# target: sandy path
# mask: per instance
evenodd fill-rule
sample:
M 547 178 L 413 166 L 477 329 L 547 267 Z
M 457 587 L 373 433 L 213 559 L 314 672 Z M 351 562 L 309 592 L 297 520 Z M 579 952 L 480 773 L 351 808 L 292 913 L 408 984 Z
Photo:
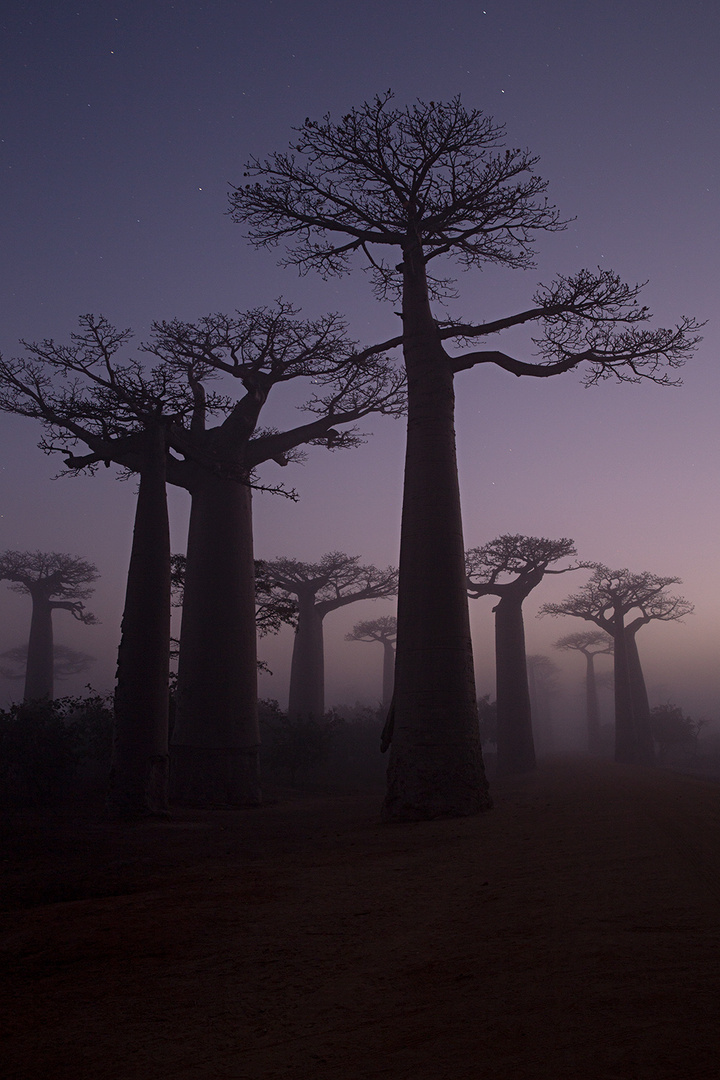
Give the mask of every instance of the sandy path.
M 377 824 L 377 799 L 359 796 L 315 800 L 139 827 L 131 835 L 97 830 L 70 860 L 77 895 L 92 893 L 114 852 L 122 848 L 125 894 L 8 910 L 0 918 L 3 965 L 3 1076 L 17 1080 L 268 1078 L 341 1078 L 552 1080 L 701 1080 L 720 1076 L 720 785 L 669 774 L 574 761 L 553 763 L 529 779 L 494 785 L 495 810 L 478 818 L 389 827 Z M 78 879 L 78 866 L 96 858 L 96 871 Z

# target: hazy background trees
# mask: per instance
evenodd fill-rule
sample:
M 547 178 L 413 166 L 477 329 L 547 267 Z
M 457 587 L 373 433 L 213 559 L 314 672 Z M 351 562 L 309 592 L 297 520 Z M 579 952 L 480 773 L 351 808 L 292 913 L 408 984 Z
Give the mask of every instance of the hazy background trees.
M 595 564 L 595 569 L 589 581 L 577 592 L 561 602 L 542 605 L 541 613 L 554 616 L 569 615 L 593 622 L 613 638 L 615 706 L 615 758 L 618 762 L 648 764 L 654 760 L 654 748 L 650 725 L 650 707 L 636 641 L 637 630 L 652 621 L 679 621 L 694 608 L 685 598 L 668 594 L 667 589 L 681 581 L 675 577 L 660 577 L 649 572 L 633 573 L 626 569 L 614 571 L 601 564 Z
M 25 675 L 24 701 L 54 698 L 55 658 L 53 632 L 53 613 L 58 610 L 68 611 L 79 622 L 90 625 L 96 621 L 95 616 L 86 610 L 83 603 L 94 591 L 92 584 L 99 576 L 96 565 L 76 556 L 60 553 L 6 551 L 0 555 L 0 580 L 6 580 L 13 591 L 30 596 L 32 605 Z
M 562 651 L 576 651 L 582 654 L 586 661 L 585 684 L 585 705 L 586 711 L 587 745 L 589 752 L 594 755 L 600 754 L 602 750 L 597 682 L 594 663 L 596 655 L 613 655 L 613 640 L 606 631 L 601 630 L 571 633 L 557 640 L 553 647 Z
M 505 534 L 481 547 L 469 549 L 466 555 L 467 585 L 468 595 L 474 598 L 490 595 L 497 597 L 498 602 L 493 609 L 495 621 L 497 736 L 497 766 L 500 773 L 518 773 L 535 768 L 536 760 L 522 608 L 523 602 L 542 581 L 545 574 L 559 574 L 575 569 L 576 565 L 550 569 L 553 564 L 577 554 L 573 540 L 566 538 L 555 540 L 538 537 Z
M 313 564 L 287 559 L 268 560 L 264 565 L 268 581 L 297 602 L 297 624 L 292 655 L 288 715 L 293 720 L 322 717 L 325 713 L 325 687 L 323 621 L 330 612 L 359 601 L 387 598 L 397 593 L 397 571 L 391 567 L 383 569 L 361 564 L 359 556 L 350 556 L 340 552 L 330 552 Z
M 376 642 L 382 645 L 383 651 L 382 684 L 381 704 L 385 707 L 389 707 L 393 694 L 395 655 L 394 645 L 397 637 L 397 619 L 393 616 L 383 616 L 373 620 L 365 620 L 355 624 L 352 631 L 345 636 L 347 641 Z

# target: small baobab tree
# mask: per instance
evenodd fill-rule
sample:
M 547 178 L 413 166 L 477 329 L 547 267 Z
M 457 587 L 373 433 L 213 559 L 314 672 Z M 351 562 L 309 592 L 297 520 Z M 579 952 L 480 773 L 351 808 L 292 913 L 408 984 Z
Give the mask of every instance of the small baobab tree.
M 590 755 L 599 755 L 602 751 L 602 743 L 600 727 L 597 681 L 594 663 L 597 655 L 613 655 L 613 640 L 606 631 L 598 629 L 569 634 L 557 640 L 553 647 L 562 651 L 573 651 L 582 653 L 586 661 L 585 686 L 587 743 Z
M 389 708 L 393 694 L 395 652 L 394 647 L 397 634 L 397 619 L 393 616 L 384 616 L 374 620 L 368 620 L 357 623 L 353 628 L 352 632 L 346 635 L 346 641 L 379 642 L 383 648 L 382 706 Z
M 391 597 L 397 593 L 397 571 L 391 567 L 379 569 L 374 566 L 360 564 L 359 556 L 350 556 L 340 552 L 327 553 L 316 565 L 283 558 L 266 561 L 266 575 L 277 589 L 294 598 L 297 604 L 297 623 L 292 658 L 288 712 L 290 720 L 313 718 L 317 720 L 325 714 L 323 621 L 328 613 L 355 602 Z
M 493 610 L 495 614 L 497 723 L 497 761 L 499 773 L 512 774 L 534 769 L 536 761 L 532 722 L 531 700 L 529 691 L 522 606 L 529 593 L 540 584 L 546 574 L 560 574 L 577 568 L 576 564 L 558 568 L 551 565 L 576 555 L 575 542 L 566 538 L 554 540 L 517 534 L 504 534 L 486 545 L 468 550 L 466 558 L 468 596 L 475 598 L 490 595 L 499 598 Z
M 655 758 L 650 722 L 650 712 L 646 687 L 636 643 L 636 634 L 641 627 L 652 621 L 679 621 L 694 608 L 685 598 L 668 594 L 667 589 L 681 581 L 675 577 L 660 577 L 649 572 L 633 573 L 626 569 L 612 570 L 601 564 L 596 564 L 592 576 L 582 589 L 559 603 L 542 605 L 540 613 L 555 616 L 568 615 L 591 621 L 613 638 L 615 705 L 615 760 L 624 763 L 651 764 Z
M 546 378 L 584 366 L 589 384 L 614 375 L 620 380 L 670 383 L 665 368 L 679 367 L 696 346 L 698 322 L 685 317 L 672 329 L 648 329 L 650 313 L 638 300 L 642 287 L 625 283 L 613 272 L 583 270 L 539 286 L 526 309 L 499 317 L 479 313 L 474 322 L 435 314 L 432 304 L 453 295 L 452 283 L 428 271 L 434 260 L 450 257 L 465 270 L 490 264 L 520 269 L 531 267 L 534 238 L 564 228 L 563 220 L 544 196 L 547 183 L 534 173 L 537 159 L 525 150 L 504 148 L 504 128 L 477 109 L 466 109 L 459 97 L 396 107 L 389 91 L 338 118 L 306 119 L 294 132 L 289 150 L 247 163 L 244 182 L 230 192 L 230 213 L 256 247 L 286 246 L 284 264 L 327 276 L 346 272 L 354 255 L 366 262 L 379 296 L 401 304 L 402 332 L 377 348 L 402 347 L 409 397 L 400 557 L 394 727 L 383 816 L 389 821 L 468 815 L 490 807 L 482 762 L 468 606 L 454 426 L 454 382 L 456 374 L 491 363 L 516 376 Z M 532 362 L 495 350 L 470 348 L 476 341 L 522 325 L 536 325 L 539 361 Z M 459 356 L 448 351 L 448 342 L 467 347 Z
M 0 555 L 0 580 L 9 581 L 11 590 L 31 597 L 32 609 L 30 632 L 27 651 L 24 698 L 25 702 L 54 698 L 54 668 L 53 613 L 58 610 L 68 611 L 78 621 L 88 625 L 96 623 L 96 617 L 86 610 L 82 601 L 88 598 L 94 590 L 92 584 L 99 576 L 95 565 L 79 557 L 67 554 L 8 550 Z

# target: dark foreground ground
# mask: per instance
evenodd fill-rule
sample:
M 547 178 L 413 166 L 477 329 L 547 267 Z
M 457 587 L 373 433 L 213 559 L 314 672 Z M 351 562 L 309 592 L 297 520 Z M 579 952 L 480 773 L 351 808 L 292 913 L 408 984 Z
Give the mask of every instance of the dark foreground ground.
M 495 810 L 478 818 L 397 826 L 379 825 L 377 795 L 287 799 L 254 811 L 183 812 L 170 822 L 123 826 L 57 814 L 49 827 L 28 815 L 8 818 L 4 825 L 0 1073 L 8 1080 L 211 1080 L 257 1078 L 437 1080 L 564 1080 L 695 1080 L 720 1077 L 720 785 L 690 777 L 581 761 L 557 761 L 526 780 L 494 784 Z

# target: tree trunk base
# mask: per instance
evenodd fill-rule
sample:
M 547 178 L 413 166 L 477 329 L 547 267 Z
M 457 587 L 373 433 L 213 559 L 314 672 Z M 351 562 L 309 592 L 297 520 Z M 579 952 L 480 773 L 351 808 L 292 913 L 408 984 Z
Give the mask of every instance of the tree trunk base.
M 492 804 L 481 758 L 449 767 L 443 767 L 434 762 L 419 768 L 416 762 L 397 755 L 389 763 L 387 792 L 381 811 L 382 820 L 386 822 L 405 822 L 471 816 L 490 809 Z
M 170 796 L 173 803 L 192 806 L 257 806 L 262 802 L 259 778 L 259 747 L 248 749 L 194 747 L 185 745 L 171 747 L 170 784 Z
M 114 767 L 111 771 L 107 810 L 112 816 L 127 817 L 169 817 L 169 755 L 157 755 L 147 760 L 145 770 L 133 770 L 132 778 L 124 778 L 121 772 Z M 137 782 L 138 771 L 144 774 L 141 781 Z

